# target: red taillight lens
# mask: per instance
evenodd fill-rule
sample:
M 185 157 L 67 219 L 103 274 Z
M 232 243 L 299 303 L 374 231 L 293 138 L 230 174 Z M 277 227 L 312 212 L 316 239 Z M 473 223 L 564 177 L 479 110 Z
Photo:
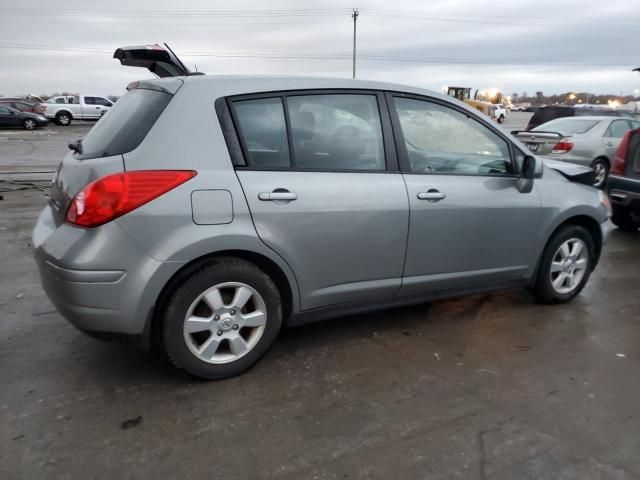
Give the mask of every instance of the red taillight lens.
M 185 182 L 197 174 L 193 171 L 132 171 L 115 174 L 104 177 L 88 185 L 76 195 L 69 206 L 66 216 L 66 221 L 72 224 L 85 227 L 94 227 L 104 224 L 145 204 Z
M 632 133 L 635 131 L 629 129 L 624 135 L 616 151 L 610 171 L 611 174 L 618 175 L 624 175 L 625 170 L 626 166 L 626 160 L 628 153 L 628 149 Z M 636 132 L 640 132 L 640 130 L 636 130 Z
M 571 151 L 574 146 L 575 145 L 571 142 L 566 140 L 562 140 L 556 144 L 553 148 L 551 153 L 566 153 L 570 151 Z

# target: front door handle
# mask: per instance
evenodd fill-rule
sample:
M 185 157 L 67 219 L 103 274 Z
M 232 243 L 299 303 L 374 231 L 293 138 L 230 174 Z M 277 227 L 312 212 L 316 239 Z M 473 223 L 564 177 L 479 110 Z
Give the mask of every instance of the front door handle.
M 608 141 L 606 145 L 610 147 L 612 147 L 614 145 L 613 142 L 609 141 Z
M 266 201 L 293 201 L 297 199 L 297 194 L 289 191 L 285 189 L 276 189 L 271 192 L 262 192 L 258 194 L 259 200 Z
M 446 194 L 443 193 L 436 189 L 430 189 L 425 192 L 419 192 L 416 197 L 421 200 L 425 200 L 433 202 L 437 202 L 446 198 Z

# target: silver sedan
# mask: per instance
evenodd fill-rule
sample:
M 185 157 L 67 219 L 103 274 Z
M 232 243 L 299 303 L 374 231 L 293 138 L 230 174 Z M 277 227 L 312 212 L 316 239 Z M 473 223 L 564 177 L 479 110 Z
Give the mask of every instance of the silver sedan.
M 543 124 L 527 132 L 523 131 L 513 132 L 533 153 L 558 160 L 589 166 L 594 169 L 595 175 L 594 187 L 602 187 L 606 181 L 613 157 L 625 132 L 640 127 L 640 121 L 630 118 L 625 118 L 605 116 L 580 116 L 559 118 Z

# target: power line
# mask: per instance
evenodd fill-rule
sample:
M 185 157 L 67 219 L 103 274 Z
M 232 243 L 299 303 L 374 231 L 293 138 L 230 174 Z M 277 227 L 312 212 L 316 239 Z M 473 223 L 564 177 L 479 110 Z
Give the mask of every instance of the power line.
M 27 15 L 72 17 L 83 16 L 122 17 L 198 17 L 206 16 L 226 18 L 230 17 L 247 18 L 260 18 L 314 16 L 341 16 L 349 13 L 351 9 L 345 8 L 323 9 L 290 9 L 274 10 L 270 9 L 240 10 L 92 10 L 70 9 L 48 9 L 36 10 L 24 8 L 6 8 L 0 11 L 0 15 L 9 16 L 22 16 Z
M 528 61 L 517 60 L 511 61 L 506 60 L 502 61 L 493 59 L 487 60 L 444 57 L 424 58 L 360 54 L 357 59 L 370 61 L 436 64 L 492 65 L 517 66 L 570 66 L 629 67 L 627 63 L 572 62 L 563 61 L 553 62 L 532 60 Z M 195 51 L 183 51 L 180 56 L 190 57 L 235 58 L 293 59 L 322 60 L 353 60 L 352 55 L 346 54 L 273 53 L 269 52 L 217 52 Z M 57 46 L 15 44 L 0 44 L 0 49 L 19 49 L 66 52 L 83 53 L 99 53 L 110 54 L 114 51 L 108 49 L 65 47 Z

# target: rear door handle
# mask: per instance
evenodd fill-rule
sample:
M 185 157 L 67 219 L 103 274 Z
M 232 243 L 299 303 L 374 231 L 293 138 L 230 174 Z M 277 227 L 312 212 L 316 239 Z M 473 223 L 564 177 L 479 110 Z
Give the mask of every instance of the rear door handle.
M 263 201 L 293 201 L 297 199 L 297 194 L 289 191 L 285 189 L 276 189 L 271 192 L 262 192 L 258 194 L 258 198 Z
M 416 197 L 421 200 L 427 200 L 432 202 L 436 202 L 446 198 L 446 194 L 443 193 L 436 189 L 430 189 L 425 192 L 419 192 Z
M 612 147 L 614 145 L 613 142 L 609 141 L 608 143 L 607 141 L 607 146 Z

